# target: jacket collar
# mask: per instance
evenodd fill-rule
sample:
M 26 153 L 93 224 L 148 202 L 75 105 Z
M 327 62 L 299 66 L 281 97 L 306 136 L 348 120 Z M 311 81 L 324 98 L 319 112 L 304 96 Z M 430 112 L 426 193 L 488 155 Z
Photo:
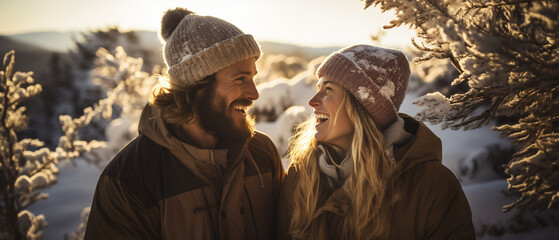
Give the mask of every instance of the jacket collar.
M 412 117 L 408 115 L 400 113 L 399 116 L 403 118 L 405 122 L 405 130 L 413 135 L 410 140 L 405 143 L 395 150 L 394 156 L 399 165 L 403 165 L 398 174 L 402 174 L 412 169 L 416 166 L 426 162 L 435 161 L 442 162 L 442 146 L 440 138 L 435 135 L 425 124 L 416 120 Z
M 148 105 L 143 110 L 140 118 L 139 127 L 140 134 L 143 134 L 159 145 L 169 150 L 180 162 L 186 166 L 198 177 L 202 179 L 206 179 L 216 174 L 215 167 L 222 165 L 227 165 L 227 159 L 228 149 L 202 149 L 182 141 L 174 134 L 170 131 L 162 117 L 161 111 L 157 107 Z M 246 143 L 241 146 L 243 150 L 246 148 Z
M 391 141 L 394 146 L 400 144 L 394 153 L 397 162 L 402 168 L 395 177 L 396 177 L 423 163 L 431 161 L 441 161 L 442 157 L 442 149 L 440 139 L 428 128 L 424 124 L 405 114 L 399 114 L 403 121 L 405 130 L 410 136 L 403 134 L 404 137 L 398 137 Z M 337 188 L 328 197 L 324 203 L 315 214 L 315 218 L 326 211 L 331 212 L 337 215 L 343 215 L 347 214 L 350 206 L 350 198 L 342 188 Z M 328 191 L 323 191 L 323 194 L 327 194 Z

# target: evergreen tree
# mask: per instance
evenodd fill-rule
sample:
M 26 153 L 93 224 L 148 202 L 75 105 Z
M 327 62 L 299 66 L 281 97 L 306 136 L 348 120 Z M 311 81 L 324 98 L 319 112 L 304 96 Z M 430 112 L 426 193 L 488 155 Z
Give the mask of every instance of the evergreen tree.
M 559 204 L 559 108 L 555 107 L 559 104 L 559 5 L 558 1 L 494 0 L 487 1 L 477 0 L 366 0 L 365 8 L 374 5 L 380 7 L 383 11 L 394 10 L 397 17 L 384 28 L 390 28 L 407 25 L 415 30 L 421 42 L 411 41 L 415 46 L 427 54 L 414 60 L 419 62 L 431 59 L 449 59 L 460 74 L 454 81 L 453 85 L 468 83 L 468 91 L 464 93 L 456 93 L 447 98 L 439 93 L 428 94 L 414 102 L 418 105 L 426 108 L 417 115 L 422 119 L 435 124 L 442 123 L 442 127 L 472 129 L 488 124 L 493 124 L 492 120 L 507 117 L 517 118 L 519 122 L 508 124 L 496 124 L 495 128 L 517 145 L 518 150 L 505 168 L 508 175 L 509 189 L 517 191 L 522 195 L 517 201 L 504 207 L 505 211 L 517 207 L 523 209 L 534 209 L 557 208 Z
M 98 59 L 97 52 L 99 48 L 108 49 L 111 54 L 116 54 L 115 49 L 120 46 L 131 56 L 146 59 L 148 64 L 143 63 L 141 67 L 150 69 L 154 67 L 152 59 L 153 51 L 157 51 L 160 49 L 147 49 L 150 47 L 142 45 L 141 40 L 135 31 L 126 32 L 121 32 L 117 27 L 112 28 L 83 33 L 80 39 L 76 39 L 76 49 L 69 54 L 72 61 L 72 76 L 74 88 L 74 92 L 78 98 L 73 102 L 75 114 L 80 114 L 82 110 L 107 96 L 107 92 L 118 85 L 118 81 L 115 79 L 97 78 L 91 75 L 92 71 L 96 68 Z M 107 126 L 108 122 L 101 119 L 96 119 L 88 126 L 82 130 L 81 137 L 85 139 L 105 139 L 104 130 Z
M 28 118 L 25 113 L 26 108 L 21 106 L 22 102 L 41 92 L 43 86 L 35 83 L 31 73 L 13 72 L 15 54 L 13 50 L 6 54 L 3 61 L 4 70 L 0 72 L 0 204 L 0 239 L 42 239 L 42 230 L 47 224 L 43 215 L 36 216 L 25 208 L 38 201 L 49 196 L 39 191 L 56 183 L 58 170 L 57 163 L 63 160 L 73 159 L 93 149 L 103 147 L 104 143 L 96 141 L 83 141 L 78 138 L 78 133 L 80 128 L 90 123 L 91 119 L 111 109 L 95 108 L 96 111 L 86 109 L 83 116 L 73 119 L 67 115 L 59 117 L 64 135 L 60 137 L 57 148 L 52 152 L 48 147 L 43 147 L 44 143 L 36 139 L 18 139 L 18 132 L 27 128 Z

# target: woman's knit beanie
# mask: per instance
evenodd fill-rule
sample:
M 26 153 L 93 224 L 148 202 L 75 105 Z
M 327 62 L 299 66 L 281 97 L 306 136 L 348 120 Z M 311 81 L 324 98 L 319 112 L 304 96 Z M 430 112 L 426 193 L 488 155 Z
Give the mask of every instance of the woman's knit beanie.
M 340 84 L 354 96 L 370 114 L 378 128 L 382 130 L 386 128 L 397 119 L 397 113 L 404 99 L 410 76 L 410 67 L 407 58 L 401 51 L 383 48 L 367 45 L 355 45 L 340 50 L 329 55 L 317 70 L 317 77 L 326 76 L 329 80 L 336 81 Z
M 228 66 L 246 59 L 253 57 L 259 58 L 261 54 L 260 48 L 257 43 L 251 35 L 243 33 L 239 28 L 228 22 L 218 18 L 210 16 L 201 16 L 183 8 L 178 8 L 166 11 L 162 18 L 160 36 L 163 43 L 163 56 L 172 85 L 186 87 L 194 85 L 200 80 L 219 71 Z

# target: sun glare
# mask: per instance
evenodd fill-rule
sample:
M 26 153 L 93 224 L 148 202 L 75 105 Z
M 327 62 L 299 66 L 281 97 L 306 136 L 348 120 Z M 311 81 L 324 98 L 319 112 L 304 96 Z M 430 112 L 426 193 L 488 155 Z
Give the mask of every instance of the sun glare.
M 311 0 L 307 1 L 289 0 L 280 1 L 256 0 L 241 0 L 237 1 L 215 0 L 210 1 L 206 0 L 180 1 L 175 0 L 157 1 L 136 1 L 128 0 L 114 1 L 110 0 L 82 1 L 59 0 L 55 1 L 41 1 L 31 4 L 28 0 L 3 2 L 0 17 L 0 34 L 11 34 L 38 31 L 83 31 L 116 26 L 123 30 L 138 30 L 159 31 L 160 21 L 165 10 L 177 7 L 184 7 L 199 14 L 215 16 L 231 22 L 260 41 L 271 41 L 297 44 L 311 47 L 338 46 L 362 43 L 371 43 L 370 36 L 376 33 L 394 17 L 393 13 L 381 13 L 379 9 L 372 7 L 365 10 L 363 1 L 333 0 Z M 408 44 L 412 32 L 405 29 L 395 29 L 387 31 L 384 38 L 387 45 L 400 46 Z M 34 14 L 16 14 L 23 11 L 31 12 Z M 44 9 L 54 9 L 51 11 L 44 11 Z

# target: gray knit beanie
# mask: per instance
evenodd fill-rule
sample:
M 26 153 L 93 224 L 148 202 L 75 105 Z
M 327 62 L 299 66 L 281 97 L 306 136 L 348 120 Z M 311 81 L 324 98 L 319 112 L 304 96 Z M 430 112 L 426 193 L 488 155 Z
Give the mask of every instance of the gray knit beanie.
M 168 70 L 171 84 L 184 87 L 195 85 L 200 80 L 219 71 L 228 66 L 246 59 L 253 57 L 259 58 L 261 54 L 260 49 L 257 43 L 251 35 L 245 34 L 238 28 L 232 24 L 221 19 L 210 16 L 201 16 L 183 8 L 176 8 L 165 12 L 161 22 L 161 30 L 160 34 L 163 41 L 163 57 Z
M 404 99 L 410 76 L 410 67 L 407 58 L 401 51 L 383 48 L 367 45 L 355 45 L 340 50 L 329 55 L 317 70 L 317 77 L 327 76 L 331 80 L 336 81 L 352 94 L 370 114 L 378 128 L 382 130 L 386 128 L 397 119 L 397 113 Z

